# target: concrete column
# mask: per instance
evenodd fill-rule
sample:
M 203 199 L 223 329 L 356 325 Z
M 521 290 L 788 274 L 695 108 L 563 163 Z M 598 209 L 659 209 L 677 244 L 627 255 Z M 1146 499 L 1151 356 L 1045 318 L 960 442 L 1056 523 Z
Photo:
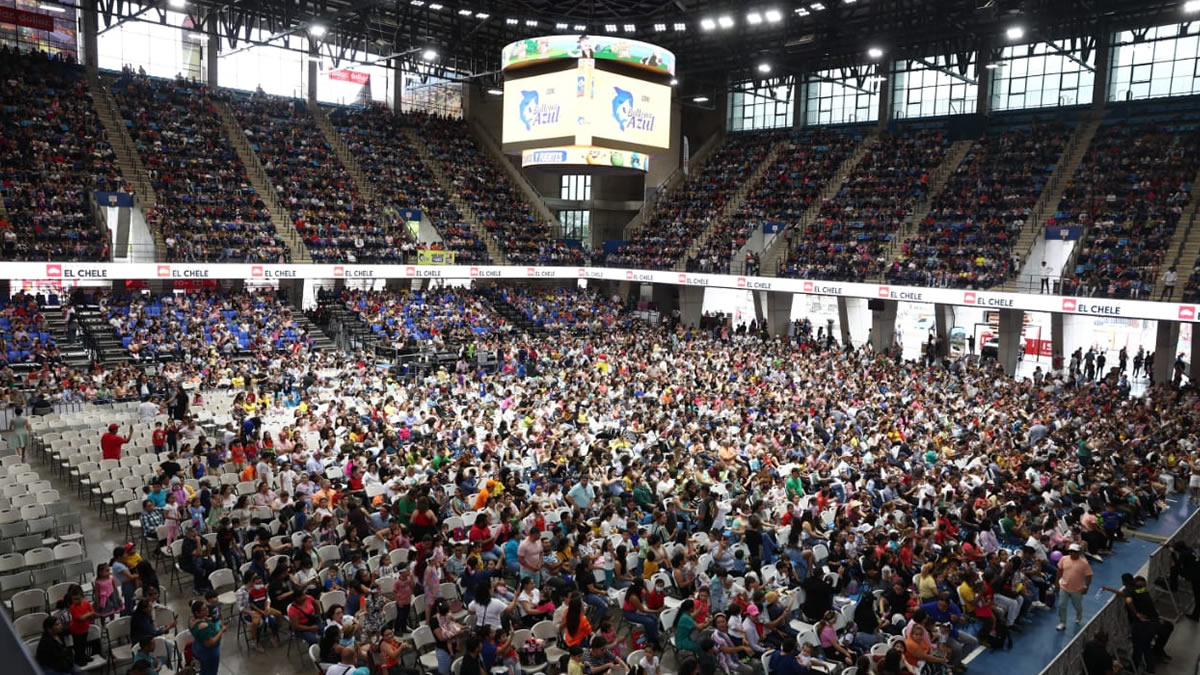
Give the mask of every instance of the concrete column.
M 892 119 L 891 108 L 892 97 L 894 89 L 893 76 L 891 70 L 892 64 L 892 60 L 886 60 L 880 63 L 879 70 L 879 74 L 888 79 L 880 82 L 880 90 L 878 102 L 878 125 L 881 129 L 886 128 Z
M 307 75 L 308 79 L 307 94 L 307 100 L 311 103 L 315 103 L 317 99 L 318 65 L 316 59 L 310 59 L 307 63 Z M 319 56 L 319 44 L 316 39 L 309 37 L 309 56 L 314 57 Z
M 978 52 L 978 60 L 976 74 L 978 84 L 977 101 L 977 116 L 982 119 L 986 119 L 990 113 L 991 99 L 991 78 L 992 70 L 986 67 L 990 61 L 990 50 L 986 40 L 981 43 Z
M 1175 359 L 1177 355 L 1179 326 L 1179 322 L 1158 320 L 1154 353 L 1153 375 L 1155 384 L 1169 383 L 1172 378 Z
M 399 60 L 393 60 L 391 66 L 393 69 L 393 90 L 392 95 L 393 99 L 392 104 L 393 113 L 398 115 L 402 110 L 403 73 L 399 66 Z M 464 107 L 468 103 L 470 96 L 477 88 L 471 83 L 464 84 Z M 464 110 L 464 119 L 469 119 L 469 110 Z
M 304 279 L 283 279 L 279 281 L 279 293 L 286 294 L 288 304 L 298 311 L 302 311 L 303 307 Z
M 219 60 L 219 54 L 221 42 L 218 29 L 218 12 L 212 11 L 207 17 L 207 32 L 208 40 L 206 44 L 206 54 L 207 77 L 206 84 L 211 88 L 219 86 L 218 68 Z
M 883 300 L 884 306 L 882 310 L 872 310 L 871 348 L 878 353 L 888 350 L 892 345 L 894 341 L 896 317 L 898 306 L 898 301 L 890 300 Z
M 1001 309 L 999 315 L 998 338 L 998 359 L 1006 374 L 1011 377 L 1015 375 L 1022 345 L 1023 311 L 1010 309 Z
M 704 288 L 692 286 L 678 286 L 678 303 L 681 323 L 686 327 L 690 328 L 699 327 L 701 318 L 704 298 Z
M 840 296 L 837 298 L 841 344 L 844 346 L 850 344 L 851 338 L 848 304 L 848 299 Z
M 772 337 L 787 337 L 789 330 L 795 294 L 788 292 L 770 292 L 765 294 L 767 298 L 767 312 L 768 329 Z
M 1056 312 L 1051 314 L 1052 367 L 1057 359 L 1065 366 L 1066 362 L 1065 353 L 1065 328 L 1064 313 Z
M 954 323 L 954 317 L 953 306 L 942 304 L 935 304 L 935 334 L 941 349 L 938 355 L 943 357 L 949 355 L 949 335 Z M 927 340 L 928 336 L 923 336 L 923 339 Z
M 98 9 L 96 0 L 81 0 L 79 4 L 82 23 L 83 63 L 90 72 L 95 72 L 98 67 Z
M 795 76 L 795 101 L 792 124 L 792 128 L 798 130 L 804 127 L 807 111 L 807 97 L 806 92 L 808 72 L 798 72 Z
M 1101 110 L 1107 105 L 1110 80 L 1110 67 L 1113 35 L 1103 23 L 1096 33 L 1095 60 L 1095 69 L 1093 98 L 1091 103 L 1094 110 Z
M 752 292 L 755 315 L 755 319 L 758 325 L 762 326 L 767 317 L 766 297 L 769 292 Z

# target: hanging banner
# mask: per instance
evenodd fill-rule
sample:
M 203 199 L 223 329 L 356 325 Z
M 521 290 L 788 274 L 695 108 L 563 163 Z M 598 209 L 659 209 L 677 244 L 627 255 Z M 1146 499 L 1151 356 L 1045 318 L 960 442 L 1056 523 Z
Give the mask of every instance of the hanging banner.
M 328 71 L 328 77 L 332 80 L 349 82 L 360 85 L 368 85 L 370 82 L 370 74 L 364 72 L 354 71 L 346 69 Z
M 682 172 L 685 177 L 689 175 L 690 145 L 688 137 L 686 135 L 683 137 L 682 164 Z
M 0 7 L 0 23 L 6 23 L 44 31 L 54 31 L 54 18 L 49 15 L 26 11 L 8 7 Z

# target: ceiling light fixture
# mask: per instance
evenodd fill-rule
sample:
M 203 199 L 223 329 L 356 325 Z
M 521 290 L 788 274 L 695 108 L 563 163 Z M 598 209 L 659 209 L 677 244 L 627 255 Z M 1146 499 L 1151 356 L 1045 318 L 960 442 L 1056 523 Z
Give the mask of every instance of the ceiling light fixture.
M 665 23 L 655 23 L 653 27 L 656 32 L 663 32 L 667 30 L 667 27 Z
M 1184 3 L 1182 8 L 1183 12 L 1188 13 L 1194 13 L 1200 10 L 1200 0 L 1189 0 Z
M 760 25 L 763 21 L 762 15 L 757 12 L 749 12 L 746 17 L 748 23 L 752 25 Z
M 186 0 L 169 0 L 169 5 L 173 8 L 180 9 L 185 8 L 187 4 Z
M 633 32 L 636 30 L 636 26 L 633 24 L 624 24 L 623 28 L 625 32 Z
M 676 22 L 673 27 L 674 31 L 678 32 L 682 32 L 686 30 L 686 24 Z
M 525 22 L 524 22 L 526 26 L 531 27 L 535 27 L 538 25 L 538 21 L 535 19 L 526 19 Z
M 825 5 L 820 2 L 814 2 L 810 4 L 810 8 L 816 11 L 822 11 L 826 8 Z
M 556 31 L 557 30 L 566 30 L 568 29 L 568 25 L 569 24 L 560 22 L 555 24 Z
M 989 63 L 985 65 L 985 68 L 990 70 L 1000 68 L 1002 64 L 996 63 Z
M 678 84 L 678 80 L 673 78 L 673 79 L 670 80 L 670 86 L 675 86 Z
M 811 12 L 805 8 L 801 7 L 795 10 L 795 13 L 802 17 L 810 16 Z
M 438 58 L 438 52 L 432 48 L 428 48 L 423 51 L 422 56 L 423 60 L 432 61 Z
M 470 16 L 473 14 L 473 10 L 466 8 L 458 10 L 458 14 L 462 16 Z
M 519 23 L 519 19 L 513 18 L 512 19 L 511 17 L 506 19 L 506 24 L 509 25 L 518 25 Z
M 476 18 L 482 20 L 486 19 L 490 17 L 490 14 L 485 12 L 476 12 L 475 17 Z
M 617 24 L 605 24 L 605 30 L 610 33 L 617 32 L 618 28 Z
M 765 63 L 761 63 L 757 66 L 757 70 L 761 73 L 770 73 L 772 68 L 769 64 Z
M 319 39 L 325 35 L 327 31 L 326 27 L 320 24 L 313 24 L 308 28 L 308 32 L 310 36 L 314 37 Z
M 587 30 L 587 26 L 582 24 L 576 24 L 573 26 L 573 30 L 581 32 L 583 32 Z
M 769 9 L 764 12 L 764 16 L 768 23 L 777 23 L 782 20 L 782 16 L 781 12 L 777 9 Z
M 693 98 L 693 102 L 700 103 L 708 102 L 709 98 L 705 96 L 698 96 Z
M 492 95 L 501 96 L 503 95 L 503 91 L 499 89 L 495 88 L 491 88 L 487 90 L 488 94 Z
M 425 5 L 425 0 L 411 0 L 410 4 L 417 7 L 421 7 Z
M 734 20 L 729 15 L 725 15 L 718 18 L 718 23 L 722 28 L 726 29 L 731 28 L 734 24 Z
M 443 9 L 443 5 L 439 3 L 432 3 L 427 7 L 431 10 L 435 10 L 435 11 Z
M 1009 40 L 1018 40 L 1024 37 L 1025 33 L 1024 28 L 1020 26 L 1011 26 L 1006 31 L 1006 35 Z
M 872 47 L 867 50 L 868 56 L 873 59 L 878 59 L 882 57 L 884 53 L 882 49 L 878 47 Z
M 717 23 L 711 18 L 703 18 L 700 23 L 702 29 L 708 31 L 715 29 Z

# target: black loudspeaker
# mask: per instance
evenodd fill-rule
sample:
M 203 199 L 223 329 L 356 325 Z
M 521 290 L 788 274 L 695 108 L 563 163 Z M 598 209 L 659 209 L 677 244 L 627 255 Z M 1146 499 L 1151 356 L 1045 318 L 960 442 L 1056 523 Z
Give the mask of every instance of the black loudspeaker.
M 868 299 L 868 309 L 874 311 L 880 311 L 884 310 L 885 306 L 884 300 L 880 299 Z

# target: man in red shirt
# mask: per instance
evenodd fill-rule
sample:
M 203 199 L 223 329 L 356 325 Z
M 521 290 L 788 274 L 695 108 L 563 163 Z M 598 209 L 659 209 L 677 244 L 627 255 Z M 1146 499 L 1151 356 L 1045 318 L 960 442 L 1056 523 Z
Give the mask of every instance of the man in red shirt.
M 102 435 L 101 439 L 102 455 L 103 459 L 110 459 L 119 460 L 121 456 L 122 445 L 129 442 L 129 438 L 120 436 L 117 432 L 119 428 L 117 424 L 110 424 L 108 432 Z M 129 431 L 132 435 L 132 424 Z

